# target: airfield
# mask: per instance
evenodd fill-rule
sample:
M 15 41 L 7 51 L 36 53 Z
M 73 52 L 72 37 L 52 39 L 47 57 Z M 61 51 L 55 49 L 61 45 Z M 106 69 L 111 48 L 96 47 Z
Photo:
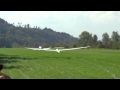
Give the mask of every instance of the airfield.
M 8 75 L 13 79 L 119 79 L 120 77 L 120 50 L 104 49 L 95 49 L 91 48 L 87 49 L 80 49 L 69 51 L 65 51 L 60 53 L 54 52 L 44 51 L 36 50 L 32 50 L 24 48 L 0 48 L 0 63 L 3 63 L 4 65 L 4 70 L 3 68 L 2 72 Z

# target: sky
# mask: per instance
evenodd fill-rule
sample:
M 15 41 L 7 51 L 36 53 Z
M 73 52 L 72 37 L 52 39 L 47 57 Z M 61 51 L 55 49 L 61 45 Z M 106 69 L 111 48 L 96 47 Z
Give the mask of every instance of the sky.
M 111 36 L 113 31 L 118 31 L 119 35 L 120 33 L 120 11 L 0 11 L 0 17 L 9 23 L 14 23 L 14 25 L 18 25 L 18 22 L 22 23 L 22 25 L 28 24 L 32 27 L 36 26 L 41 28 L 42 29 L 46 27 L 49 28 L 53 29 L 55 31 L 60 32 L 64 32 L 69 34 L 74 37 L 76 37 L 78 38 L 80 34 L 84 31 L 87 31 L 93 35 L 97 34 L 96 35 L 98 36 L 98 40 L 101 40 L 102 38 L 103 33 L 108 33 L 110 38 Z

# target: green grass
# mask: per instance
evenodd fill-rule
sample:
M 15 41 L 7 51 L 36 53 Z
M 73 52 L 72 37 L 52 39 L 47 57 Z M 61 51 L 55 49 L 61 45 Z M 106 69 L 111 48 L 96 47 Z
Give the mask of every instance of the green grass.
M 120 50 L 101 49 L 85 49 L 69 51 L 64 51 L 60 53 L 55 52 L 43 51 L 36 51 L 23 48 L 0 48 L 0 63 L 3 63 L 4 65 L 4 70 L 3 68 L 2 72 L 8 75 L 13 79 L 116 79 L 120 78 Z

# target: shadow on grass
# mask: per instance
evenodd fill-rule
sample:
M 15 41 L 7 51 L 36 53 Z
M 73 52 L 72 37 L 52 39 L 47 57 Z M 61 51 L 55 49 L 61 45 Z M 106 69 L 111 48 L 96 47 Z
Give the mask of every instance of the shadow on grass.
M 0 60 L 4 59 L 9 60 L 14 59 L 12 60 L 18 59 L 25 60 L 25 59 L 29 60 L 34 59 L 38 59 L 36 58 L 30 58 L 21 56 L 15 55 L 8 55 L 0 54 Z
M 29 60 L 38 59 L 36 58 L 30 58 L 16 55 L 10 55 L 0 54 L 0 63 L 4 64 L 3 65 L 3 69 L 14 69 L 12 68 L 18 69 L 22 67 L 23 66 L 19 66 L 17 65 L 18 66 L 12 65 L 10 64 L 13 63 L 20 62 L 20 60 Z M 7 66 L 7 64 L 8 64 L 8 65 Z
M 43 58 L 52 58 L 59 59 L 57 58 L 62 59 L 71 59 L 71 57 L 56 57 L 44 56 L 40 56 Z
M 19 69 L 23 66 L 18 65 L 20 66 L 16 65 L 18 66 L 11 65 L 13 66 L 9 66 L 7 65 L 6 67 L 6 65 L 2 68 L 5 69 L 15 69 L 13 68 L 18 69 Z

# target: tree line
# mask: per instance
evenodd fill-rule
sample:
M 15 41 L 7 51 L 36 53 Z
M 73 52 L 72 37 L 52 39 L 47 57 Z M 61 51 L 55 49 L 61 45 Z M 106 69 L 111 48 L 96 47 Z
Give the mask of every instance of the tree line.
M 98 40 L 98 39 L 97 35 L 91 35 L 93 34 L 87 31 L 83 31 L 79 36 L 79 38 L 76 38 L 66 33 L 62 32 L 57 32 L 53 30 L 50 28 L 44 27 L 46 28 L 42 29 L 41 28 L 36 26 L 32 27 L 31 28 L 30 24 L 22 25 L 22 23 L 17 23 L 19 24 L 15 26 L 14 23 L 12 24 L 9 23 L 3 19 L 0 18 L 0 47 L 14 48 L 17 47 L 40 47 L 38 46 L 47 47 L 63 47 L 68 48 L 84 46 L 90 46 L 94 48 L 105 48 L 116 49 L 120 49 L 120 36 L 118 32 L 117 31 L 113 31 L 112 34 L 112 36 L 109 36 L 107 32 L 102 34 L 102 40 Z
M 116 49 L 120 49 L 120 36 L 118 32 L 119 31 L 113 31 L 111 36 L 111 38 L 107 32 L 105 33 L 103 33 L 102 38 L 102 40 L 98 40 L 98 39 L 97 35 L 93 35 L 92 37 L 92 34 L 86 31 L 83 31 L 79 36 L 78 44 L 75 45 L 81 46 L 85 46 L 90 45 L 91 47 L 98 48 L 103 48 Z

